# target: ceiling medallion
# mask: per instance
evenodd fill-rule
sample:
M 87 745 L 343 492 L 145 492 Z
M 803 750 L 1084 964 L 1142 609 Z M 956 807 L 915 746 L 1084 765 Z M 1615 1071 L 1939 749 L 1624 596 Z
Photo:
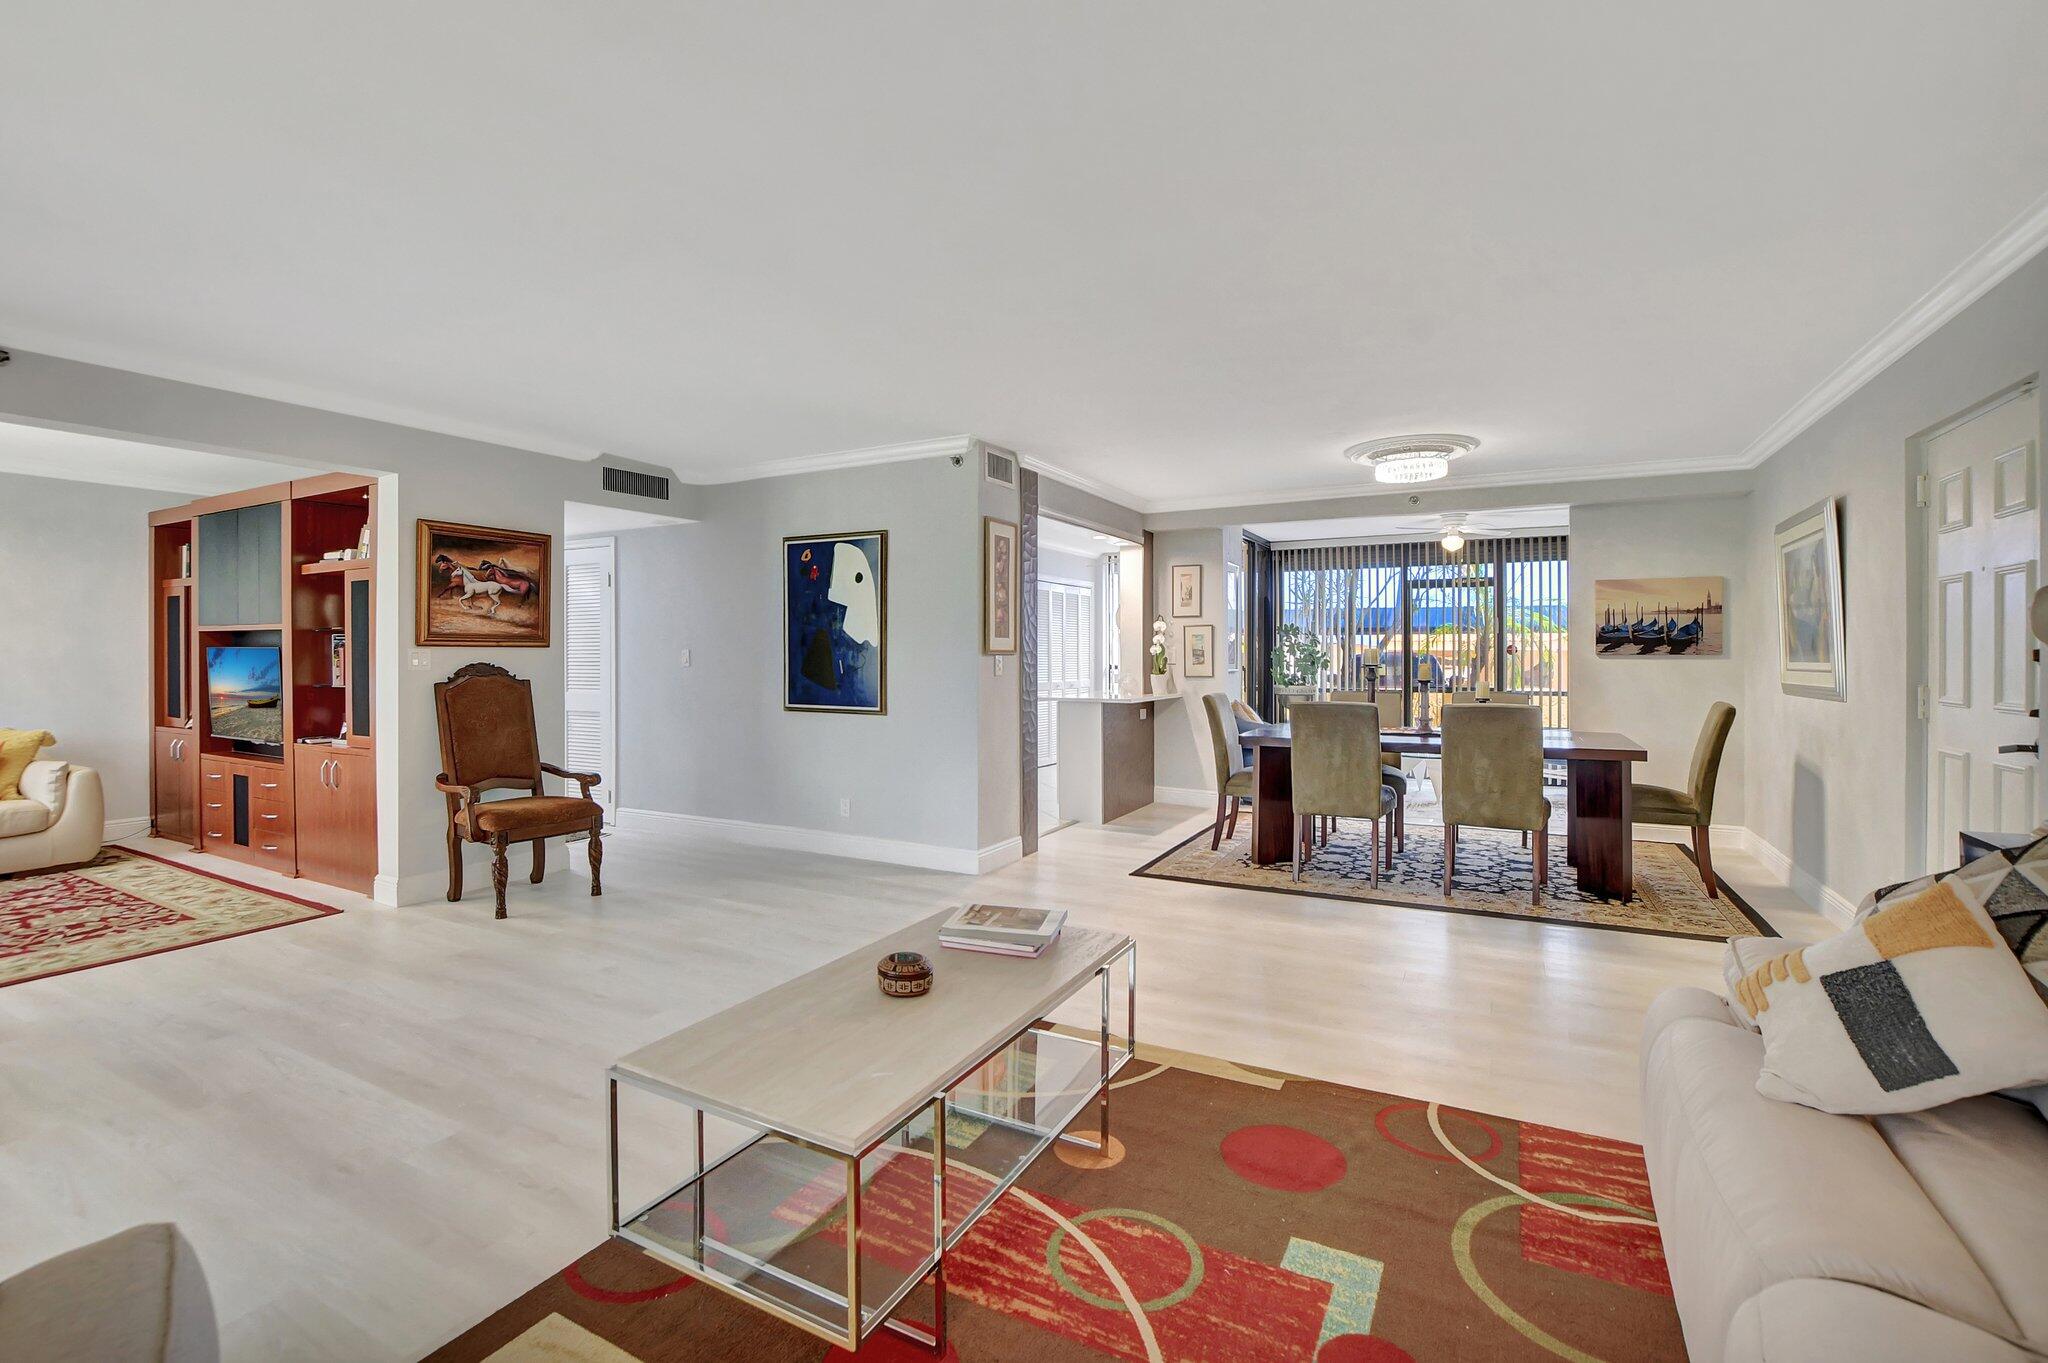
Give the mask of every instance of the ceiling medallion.
M 1366 442 L 1351 447 L 1344 452 L 1346 458 L 1372 469 L 1376 482 L 1404 484 L 1430 482 L 1448 475 L 1450 462 L 1475 449 L 1480 441 L 1470 436 L 1453 434 L 1428 434 L 1394 437 Z

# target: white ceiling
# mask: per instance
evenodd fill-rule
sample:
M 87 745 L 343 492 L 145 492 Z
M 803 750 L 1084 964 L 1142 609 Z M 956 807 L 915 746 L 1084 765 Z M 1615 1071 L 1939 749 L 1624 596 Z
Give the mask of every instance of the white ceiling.
M 1429 513 L 1313 519 L 1245 525 L 1245 530 L 1275 542 L 1310 542 L 1410 538 L 1437 538 L 1449 517 L 1463 527 L 1469 537 L 1546 532 L 1563 533 L 1569 526 L 1569 508 L 1561 504 L 1467 512 Z
M 220 494 L 307 476 L 312 470 L 302 467 L 219 454 L 144 444 L 94 435 L 0 422 L 0 472 L 184 493 L 196 496 Z
M 1039 520 L 1039 542 L 1041 547 L 1067 553 L 1091 557 L 1100 556 L 1126 546 L 1130 542 L 1076 525 L 1041 516 Z
M 610 534 L 635 529 L 690 524 L 687 519 L 634 509 L 573 501 L 564 501 L 564 533 L 567 538 Z
M 128 3 L 13 6 L 0 70 L 0 342 L 577 454 L 604 450 L 722 479 L 783 459 L 970 431 L 1151 504 L 1287 495 L 1360 479 L 1338 456 L 1352 442 L 1411 431 L 1466 430 L 1485 441 L 1458 476 L 1483 481 L 1732 464 L 1810 390 L 2048 192 L 2048 7 L 2037 0 L 1731 0 L 1713 5 L 1146 1 L 1128 3 L 515 6 L 370 0 L 348 7 Z

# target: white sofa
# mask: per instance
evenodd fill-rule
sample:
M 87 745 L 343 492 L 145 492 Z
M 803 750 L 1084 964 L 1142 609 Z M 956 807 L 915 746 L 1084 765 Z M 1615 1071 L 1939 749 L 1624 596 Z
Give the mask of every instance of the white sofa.
M 2048 1122 L 2035 1107 L 1994 1094 L 1925 1111 L 1868 1118 L 1835 1115 L 1763 1097 L 1754 1090 L 1763 1055 L 1763 1040 L 1738 1022 L 1721 996 L 1688 987 L 1664 992 L 1647 1015 L 1641 1056 L 1645 1151 L 1654 1202 L 1688 1351 L 1694 1363 L 1831 1360 L 1996 1363 L 2048 1359 Z
M 101 851 L 105 830 L 104 795 L 97 770 L 60 761 L 30 761 L 19 782 L 23 798 L 0 801 L 0 875 L 89 862 Z

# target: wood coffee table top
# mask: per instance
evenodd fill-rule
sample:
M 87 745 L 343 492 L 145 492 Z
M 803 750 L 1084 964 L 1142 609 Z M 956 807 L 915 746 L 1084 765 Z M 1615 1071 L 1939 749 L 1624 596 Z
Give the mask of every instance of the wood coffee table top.
M 1132 944 L 1124 933 L 1067 925 L 1051 948 L 1036 959 L 941 948 L 937 930 L 957 909 L 948 909 L 630 1053 L 611 1068 L 622 1079 L 647 1081 L 706 1108 L 849 1156 L 863 1153 L 965 1071 L 1084 986 L 1094 974 Z M 900 950 L 919 951 L 931 961 L 936 976 L 930 993 L 916 998 L 890 998 L 877 987 L 876 965 L 885 954 Z

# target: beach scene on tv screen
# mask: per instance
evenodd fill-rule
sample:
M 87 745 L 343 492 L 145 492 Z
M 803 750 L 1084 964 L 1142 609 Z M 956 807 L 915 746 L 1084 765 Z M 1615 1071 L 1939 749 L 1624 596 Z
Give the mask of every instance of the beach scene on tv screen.
M 207 650 L 210 724 L 214 735 L 225 739 L 276 743 L 282 741 L 281 702 L 281 659 L 279 650 L 272 648 L 230 647 Z

